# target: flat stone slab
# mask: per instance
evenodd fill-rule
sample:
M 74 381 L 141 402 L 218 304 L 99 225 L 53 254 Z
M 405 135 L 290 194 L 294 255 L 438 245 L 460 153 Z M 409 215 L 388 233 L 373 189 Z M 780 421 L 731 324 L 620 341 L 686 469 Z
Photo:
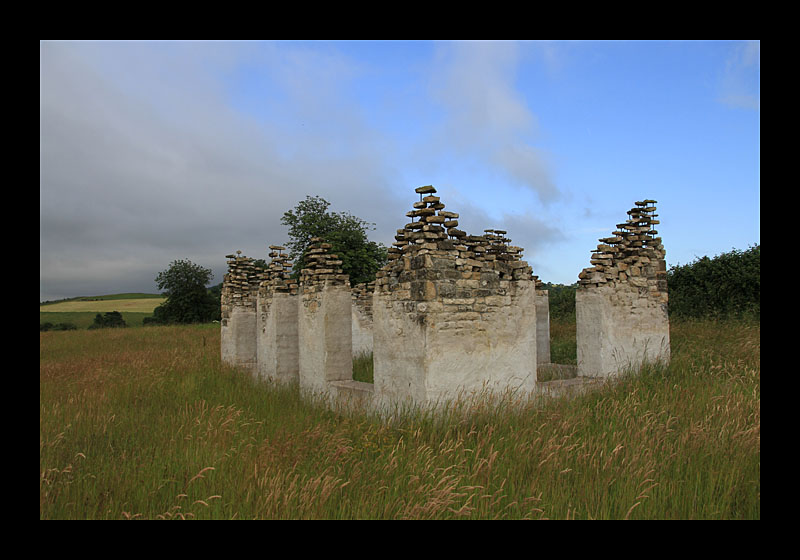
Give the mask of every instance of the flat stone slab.
M 415 191 L 416 193 L 425 194 L 431 194 L 437 192 L 436 189 L 431 185 L 427 185 L 429 186 L 424 186 L 416 188 Z
M 606 378 L 590 377 L 578 377 L 570 379 L 561 379 L 545 382 L 541 382 L 537 383 L 536 390 L 537 394 L 548 397 L 574 396 L 580 395 L 592 390 L 599 389 L 605 386 L 608 381 Z
M 338 401 L 343 402 L 347 402 L 355 404 L 368 403 L 372 398 L 374 394 L 374 384 L 370 383 L 362 382 L 351 380 L 329 381 L 328 383 L 333 390 Z

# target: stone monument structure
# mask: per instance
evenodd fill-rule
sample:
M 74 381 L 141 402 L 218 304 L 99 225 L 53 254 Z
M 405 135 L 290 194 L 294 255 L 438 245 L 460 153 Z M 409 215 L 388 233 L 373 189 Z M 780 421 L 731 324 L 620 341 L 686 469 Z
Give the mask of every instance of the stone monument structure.
M 336 255 L 327 253 L 332 246 L 318 238 L 312 238 L 310 247 L 306 254 L 307 268 L 301 269 L 300 288 L 300 300 L 298 306 L 298 336 L 300 349 L 299 364 L 299 378 L 300 388 L 307 391 L 322 393 L 330 390 L 330 382 L 352 380 L 352 306 L 349 279 L 339 267 L 342 262 Z
M 257 303 L 258 319 L 256 335 L 257 345 L 257 371 L 259 376 L 272 381 L 289 382 L 296 381 L 299 363 L 298 307 L 297 303 L 298 283 L 290 278 L 291 263 L 284 253 L 285 247 L 270 245 L 270 261 L 265 278 L 261 281 L 258 291 Z
M 610 237 L 602 238 L 591 259 L 592 266 L 579 273 L 579 284 L 576 295 L 577 359 L 579 377 L 609 377 L 625 371 L 636 370 L 645 362 L 668 362 L 670 355 L 665 252 L 661 239 L 653 227 L 658 224 L 654 199 L 635 202 L 635 207 L 627 212 L 630 217 L 626 222 L 618 224 Z
M 372 307 L 375 282 L 358 284 L 352 288 L 352 348 L 354 356 L 370 354 L 373 352 L 373 316 Z
M 536 322 L 535 289 L 530 266 L 520 258 L 521 249 L 509 245 L 504 231 L 487 230 L 483 236 L 472 236 L 457 228 L 458 213 L 446 212 L 433 186 L 416 188 L 421 198 L 406 215 L 412 220 L 397 232 L 395 246 L 389 253 L 390 262 L 377 275 L 373 306 L 374 368 L 375 395 L 382 404 L 407 402 L 431 404 L 453 398 L 464 392 L 518 390 L 533 391 L 536 381 Z
M 258 352 L 256 336 L 256 308 L 259 286 L 263 278 L 263 273 L 253 265 L 253 259 L 241 255 L 241 250 L 227 256 L 228 272 L 224 278 L 221 293 L 221 355 L 224 362 L 256 372 L 258 361 Z
M 340 261 L 323 239 L 314 238 L 304 257 L 305 265 L 297 281 L 290 278 L 291 265 L 283 247 L 270 245 L 271 264 L 263 271 L 239 251 L 227 256 L 229 269 L 222 288 L 221 354 L 224 361 L 272 382 L 297 384 L 302 391 L 357 401 L 382 409 L 406 405 L 429 406 L 465 395 L 508 392 L 554 395 L 583 389 L 648 361 L 669 360 L 665 250 L 653 226 L 657 224 L 654 199 L 635 203 L 628 220 L 600 242 L 591 259 L 592 266 L 580 272 L 576 300 L 578 378 L 537 383 L 537 369 L 551 367 L 548 293 L 522 256 L 522 248 L 511 245 L 504 230 L 485 229 L 483 235 L 470 235 L 458 228 L 458 214 L 445 209 L 433 186 L 417 187 L 418 198 L 388 252 L 389 262 L 376 274 L 376 281 L 351 287 Z M 371 353 L 373 357 L 374 384 L 352 381 L 352 357 Z

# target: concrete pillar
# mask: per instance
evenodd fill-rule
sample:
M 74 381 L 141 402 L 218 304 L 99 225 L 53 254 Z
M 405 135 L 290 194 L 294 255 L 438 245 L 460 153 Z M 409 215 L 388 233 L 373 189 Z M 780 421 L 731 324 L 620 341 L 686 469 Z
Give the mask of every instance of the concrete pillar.
M 229 269 L 224 278 L 221 296 L 221 358 L 223 363 L 247 369 L 255 374 L 257 367 L 257 331 L 256 308 L 257 290 L 263 276 L 262 271 L 253 266 L 253 259 L 241 255 L 241 250 L 234 255 L 227 255 Z
M 233 307 L 231 311 L 229 317 L 222 320 L 221 331 L 221 354 L 223 362 L 236 367 L 242 367 L 252 372 L 256 371 L 257 355 L 256 328 L 256 313 L 254 308 L 248 307 Z
M 591 259 L 592 267 L 584 269 L 579 275 L 579 285 L 576 291 L 576 311 L 578 375 L 589 377 L 608 377 L 639 369 L 644 362 L 668 363 L 670 358 L 669 323 L 667 304 L 668 296 L 666 278 L 665 250 L 654 226 L 658 223 L 654 199 L 639 202 L 628 212 L 629 218 L 625 223 L 618 224 L 610 237 L 602 238 Z
M 631 290 L 616 286 L 597 289 L 577 289 L 576 294 L 577 350 L 578 376 L 593 377 L 608 377 L 639 369 L 644 362 L 668 364 L 670 357 L 669 323 L 665 304 L 658 298 L 640 294 L 638 289 Z
M 428 406 L 486 391 L 496 393 L 511 391 L 530 393 L 535 389 L 537 357 L 535 286 L 530 267 L 520 259 L 521 248 L 509 246 L 504 231 L 486 229 L 487 235 L 471 236 L 456 228 L 458 214 L 446 211 L 432 186 L 417 188 L 421 200 L 408 215 L 413 221 L 397 233 L 395 247 L 389 250 L 390 261 L 378 274 L 373 302 L 374 403 L 385 409 L 404 404 Z
M 329 393 L 334 392 L 331 382 L 352 381 L 352 299 L 348 277 L 338 268 L 341 264 L 336 255 L 328 254 L 331 245 L 318 238 L 312 238 L 310 246 L 305 256 L 306 268 L 301 271 L 300 298 L 298 309 L 299 371 L 299 381 L 301 390 L 314 393 Z
M 374 379 L 376 400 L 382 406 L 392 406 L 398 404 L 431 405 L 481 392 L 502 393 L 510 390 L 530 394 L 536 387 L 536 308 L 534 304 L 535 289 L 532 281 L 508 282 L 506 294 L 465 297 L 446 297 L 441 294 L 460 284 L 456 282 L 431 282 L 429 289 L 437 295 L 422 301 L 406 300 L 387 292 L 375 293 L 374 318 Z M 464 279 L 461 286 L 471 281 Z
M 258 345 L 257 349 L 258 363 L 258 373 L 261 378 L 273 381 L 287 383 L 297 383 L 299 378 L 298 296 L 288 293 L 274 292 L 265 286 L 259 291 L 258 306 L 259 314 Z
M 329 382 L 352 380 L 352 331 L 351 298 L 349 285 L 339 285 L 324 283 L 312 292 L 303 293 L 298 310 L 299 368 L 299 382 L 302 390 L 313 392 L 329 392 Z

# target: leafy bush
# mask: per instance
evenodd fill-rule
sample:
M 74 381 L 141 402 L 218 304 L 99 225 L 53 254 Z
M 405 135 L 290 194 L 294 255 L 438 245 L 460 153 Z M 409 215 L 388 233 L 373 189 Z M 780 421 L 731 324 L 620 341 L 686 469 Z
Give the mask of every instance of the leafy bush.
M 75 324 L 67 322 L 57 323 L 45 322 L 40 324 L 40 332 L 51 331 L 77 330 L 77 326 Z
M 682 318 L 729 318 L 760 317 L 760 245 L 756 244 L 746 251 L 735 250 L 710 258 L 705 256 L 689 264 L 673 266 L 668 272 L 667 284 L 669 295 L 669 317 Z M 575 319 L 575 297 L 576 285 L 564 285 L 545 283 L 544 288 L 549 291 L 550 317 L 557 319 Z
M 88 327 L 89 329 L 106 328 L 120 328 L 127 327 L 127 325 L 123 318 L 121 313 L 117 311 L 111 311 L 104 314 L 98 313 L 95 317 L 93 324 Z
M 549 308 L 551 318 L 555 318 L 559 319 L 566 318 L 575 318 L 575 299 L 576 285 L 566 285 L 545 283 L 544 287 L 549 293 Z
M 704 256 L 689 264 L 673 266 L 668 272 L 669 308 L 670 316 L 690 318 L 713 317 L 721 318 L 734 317 L 760 317 L 760 245 L 756 244 L 746 251 L 734 250 L 711 258 Z

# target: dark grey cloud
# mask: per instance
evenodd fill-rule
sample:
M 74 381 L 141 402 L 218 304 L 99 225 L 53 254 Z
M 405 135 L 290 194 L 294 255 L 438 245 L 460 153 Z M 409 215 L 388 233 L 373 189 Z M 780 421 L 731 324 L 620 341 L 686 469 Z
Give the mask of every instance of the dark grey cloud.
M 226 272 L 224 255 L 236 249 L 256 258 L 265 258 L 269 244 L 289 241 L 280 216 L 307 196 L 323 196 L 333 207 L 377 224 L 370 237 L 389 246 L 415 196 L 412 189 L 430 181 L 408 184 L 408 176 L 421 176 L 434 167 L 444 177 L 454 157 L 495 168 L 548 203 L 559 197 L 545 154 L 527 142 L 536 131 L 536 118 L 513 87 L 519 49 L 512 43 L 453 44 L 442 48 L 432 68 L 432 91 L 447 115 L 440 127 L 421 122 L 430 112 L 418 94 L 407 100 L 385 90 L 413 124 L 406 127 L 416 139 L 410 146 L 372 122 L 360 105 L 359 79 L 369 70 L 334 50 L 300 45 L 227 42 L 41 42 L 40 47 L 40 299 L 130 291 L 156 292 L 155 276 L 175 259 L 187 259 L 212 269 L 218 283 Z M 467 201 L 460 208 L 471 229 L 504 228 L 530 257 L 544 244 L 560 242 L 560 233 L 530 213 L 504 217 L 507 226 L 491 221 L 480 207 Z
M 307 195 L 322 195 L 340 211 L 348 211 L 368 221 L 384 224 L 393 204 L 392 179 L 378 154 L 382 142 L 370 141 L 371 131 L 361 126 L 348 105 L 327 99 L 336 77 L 323 74 L 324 84 L 313 85 L 313 59 L 300 74 L 308 76 L 307 95 L 286 110 L 308 115 L 306 108 L 336 104 L 338 121 L 349 123 L 345 133 L 334 139 L 324 127 L 270 129 L 258 126 L 231 108 L 221 84 L 221 76 L 252 55 L 251 44 L 187 44 L 43 42 L 40 49 L 40 298 L 45 299 L 121 291 L 156 291 L 154 277 L 173 260 L 185 258 L 213 269 L 218 282 L 225 272 L 224 254 L 237 249 L 263 259 L 267 245 L 288 240 L 279 217 Z M 275 61 L 264 57 L 254 61 L 268 72 L 290 76 L 288 69 L 270 67 Z M 388 228 L 375 233 L 387 238 Z M 309 96 L 317 95 L 317 106 Z

